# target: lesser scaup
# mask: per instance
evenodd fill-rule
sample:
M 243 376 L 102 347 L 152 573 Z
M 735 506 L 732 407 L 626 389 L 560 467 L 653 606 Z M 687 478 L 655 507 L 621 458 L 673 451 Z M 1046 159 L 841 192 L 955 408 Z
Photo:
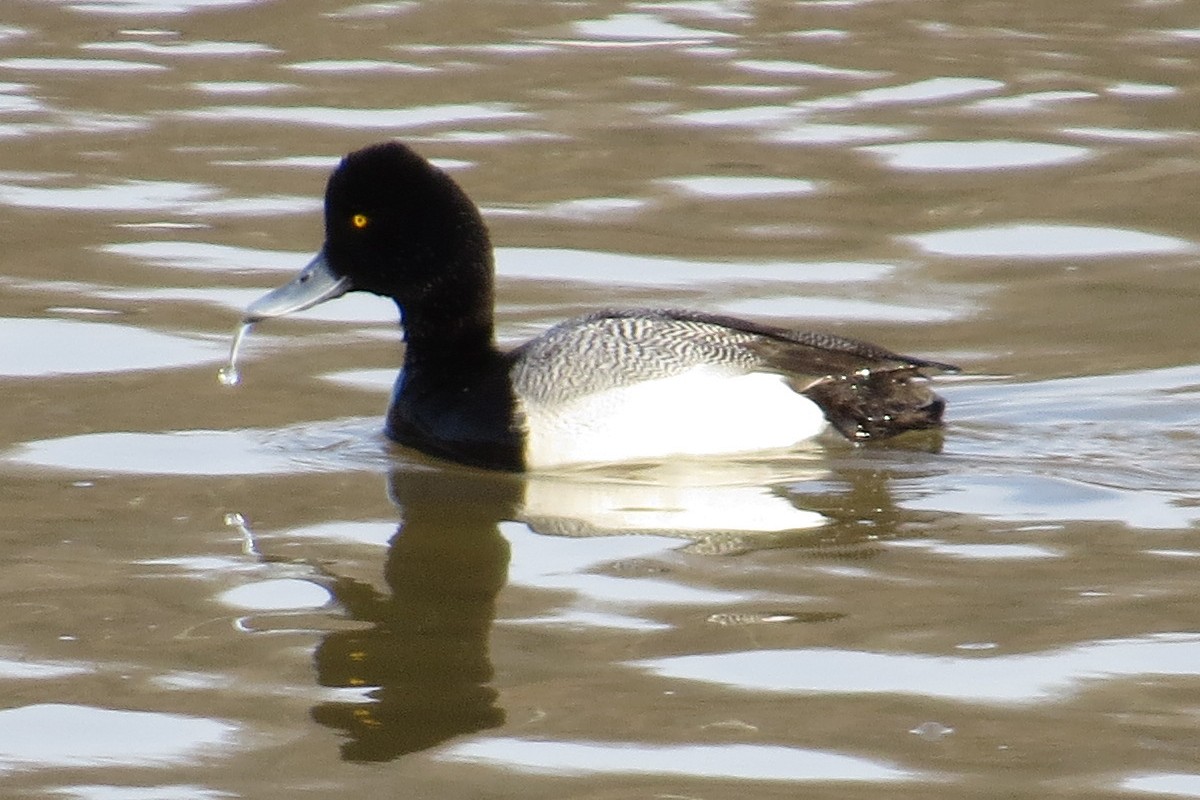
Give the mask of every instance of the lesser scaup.
M 850 440 L 861 441 L 939 425 L 945 402 L 926 386 L 926 371 L 957 371 L 952 365 L 897 354 L 872 344 L 825 333 L 799 332 L 714 314 L 662 309 L 605 310 L 564 322 L 509 352 L 499 350 L 494 340 L 492 247 L 478 208 L 449 176 L 404 145 L 388 141 L 348 154 L 330 177 L 325 196 L 325 243 L 313 260 L 291 281 L 248 306 L 246 324 L 308 308 L 354 290 L 391 297 L 399 308 L 407 348 L 387 416 L 386 433 L 393 440 L 438 457 L 487 468 L 528 470 L 586 463 L 737 454 L 788 448 L 821 432 L 829 422 Z

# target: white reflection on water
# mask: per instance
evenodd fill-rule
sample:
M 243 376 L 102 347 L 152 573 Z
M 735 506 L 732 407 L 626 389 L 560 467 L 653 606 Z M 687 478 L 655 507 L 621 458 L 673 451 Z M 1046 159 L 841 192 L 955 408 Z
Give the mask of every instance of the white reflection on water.
M 323 374 L 321 378 L 340 385 L 366 391 L 381 392 L 389 392 L 393 389 L 397 374 L 396 369 L 367 369 L 365 370 L 353 370 Z
M 223 287 L 205 288 L 168 287 L 164 288 L 119 289 L 96 289 L 91 296 L 113 300 L 135 300 L 168 303 L 192 302 L 217 305 L 231 310 L 230 325 L 240 319 L 245 308 L 255 299 L 263 294 L 266 289 L 234 289 Z M 351 323 L 370 325 L 395 325 L 398 317 L 393 301 L 378 296 L 356 293 L 340 299 L 338 303 L 327 303 L 311 309 L 293 313 L 288 316 L 288 325 L 297 320 Z M 257 343 L 265 339 L 257 334 L 252 340 Z M 256 331 L 262 331 L 261 325 Z
M 971 110 L 1008 113 L 1016 113 L 1058 108 L 1061 103 L 1073 101 L 1094 99 L 1098 96 L 1094 92 L 1074 90 L 1058 90 L 1022 94 L 1011 96 L 989 98 L 976 101 L 968 106 Z
M 203 81 L 190 84 L 193 88 L 206 93 L 222 95 L 234 95 L 263 94 L 300 88 L 294 84 L 279 82 L 225 81 Z
M 1063 556 L 1059 552 L 1043 546 L 1024 544 L 1000 544 L 956 543 L 925 539 L 921 540 L 902 540 L 890 542 L 887 547 L 895 549 L 916 549 L 956 558 L 975 560 L 1019 560 L 1057 558 Z
M 789 106 L 758 106 L 723 109 L 707 109 L 698 111 L 679 113 L 668 118 L 674 121 L 687 124 L 695 124 L 704 126 L 756 128 L 781 124 L 794 119 L 798 112 Z
M 54 787 L 54 795 L 72 800 L 225 800 L 236 797 L 233 793 L 194 785 L 175 784 L 171 785 L 139 786 L 93 785 L 82 784 L 78 785 Z
M 1143 97 L 1162 97 L 1175 94 L 1180 90 L 1176 87 L 1167 85 L 1129 82 L 1121 82 L 1112 85 L 1106 89 L 1108 93 L 1120 96 Z
M 211 215 L 269 215 L 319 210 L 321 205 L 317 198 L 292 196 L 273 196 L 222 198 L 217 188 L 201 184 L 167 181 L 126 180 L 118 183 L 80 187 L 55 187 L 0 184 L 0 203 L 24 208 L 45 209 L 63 209 L 77 211 L 147 211 L 161 214 L 172 213 Z
M 150 574 L 165 574 L 173 576 L 183 573 L 219 575 L 224 578 L 236 573 L 257 569 L 258 564 L 250 565 L 244 558 L 227 556 L 183 556 L 179 557 L 138 560 L 139 565 L 150 567 L 163 567 L 168 568 L 160 573 L 151 572 Z
M 483 208 L 485 215 L 504 214 L 519 216 L 535 215 L 571 219 L 593 220 L 600 215 L 622 215 L 629 216 L 648 206 L 648 201 L 636 198 L 614 197 L 598 197 L 596 198 L 580 198 L 545 204 L 518 210 L 507 209 L 502 211 L 498 209 Z
M 1045 143 L 998 140 L 994 141 L 921 141 L 867 146 L 860 149 L 880 157 L 892 168 L 904 170 L 978 170 L 1024 168 L 1072 163 L 1091 156 L 1092 151 L 1083 147 Z
M 86 51 L 119 52 L 133 52 L 158 55 L 197 57 L 219 57 L 264 55 L 280 52 L 274 48 L 258 42 L 205 41 L 186 41 L 166 43 L 120 41 L 118 42 L 93 42 L 80 45 L 80 49 Z
M 0 679 L 9 680 L 49 680 L 87 673 L 93 671 L 90 667 L 59 662 L 38 662 L 22 657 L 18 659 L 0 658 Z
M 64 704 L 41 704 L 0 710 L 0 771 L 54 768 L 105 767 L 162 767 L 191 762 L 215 750 L 232 748 L 238 729 L 235 725 L 217 720 L 174 714 L 116 710 Z
M 618 613 L 602 612 L 586 608 L 577 607 L 570 609 L 559 609 L 549 614 L 518 619 L 505 620 L 505 624 L 537 627 L 551 625 L 555 625 L 578 629 L 590 628 L 595 629 L 620 630 L 632 632 L 649 632 L 670 630 L 674 627 L 670 624 Z
M 475 122 L 509 121 L 530 116 L 526 112 L 517 111 L 511 104 L 494 103 L 490 104 L 464 104 L 386 109 L 301 106 L 226 106 L 178 112 L 181 117 L 225 121 L 257 121 L 359 129 L 387 129 L 463 124 Z
M 213 200 L 189 208 L 187 212 L 207 217 L 228 216 L 268 216 L 316 213 L 322 208 L 322 200 L 318 197 L 276 195 L 270 196 L 235 197 Z
M 20 57 L 0 60 L 0 69 L 53 72 L 121 73 L 159 71 L 168 70 L 167 66 L 151 63 L 104 59 L 33 57 Z
M 297 271 L 312 257 L 310 253 L 265 250 L 203 242 L 173 241 L 141 241 L 108 244 L 95 248 L 101 251 L 144 261 L 153 265 L 193 270 L 257 271 L 262 270 Z
M 266 449 L 258 438 L 244 431 L 184 431 L 165 433 L 112 432 L 80 435 L 26 443 L 7 453 L 6 460 L 19 464 L 88 472 L 133 474 L 217 476 L 303 473 L 313 468 L 299 463 L 286 453 Z
M 45 209 L 66 209 L 86 211 L 118 211 L 180 209 L 196 203 L 213 199 L 218 193 L 214 187 L 192 183 L 164 181 L 126 180 L 118 183 L 83 187 L 60 187 L 0 185 L 0 203 L 26 208 Z
M 277 429 L 195 430 L 156 433 L 114 432 L 87 434 L 28 442 L 0 454 L 0 462 L 78 472 L 110 474 L 215 476 L 285 474 L 309 474 L 317 472 L 376 470 L 390 460 L 375 418 L 300 424 Z M 218 383 L 215 369 L 212 382 Z
M 47 106 L 39 99 L 27 96 L 32 88 L 29 84 L 11 83 L 0 83 L 0 113 L 29 113 L 47 110 Z
M 905 237 L 912 243 L 929 252 L 941 255 L 1022 258 L 1110 257 L 1145 254 L 1166 254 L 1181 253 L 1196 249 L 1189 241 L 1163 235 L 1108 227 L 1030 223 L 939 231 Z
M 0 377 L 44 377 L 69 374 L 89 374 L 188 367 L 220 360 L 222 347 L 216 344 L 118 324 L 52 319 L 0 318 L 0 340 L 5 343 L 0 352 Z
M 593 573 L 602 564 L 659 555 L 682 546 L 678 538 L 644 534 L 638 535 L 584 538 L 541 536 L 524 523 L 502 522 L 499 527 L 511 546 L 509 584 L 569 592 L 584 601 L 578 604 L 590 611 L 596 611 L 595 603 L 613 603 L 625 606 L 660 604 L 693 604 L 702 605 L 743 602 L 755 597 L 754 593 L 721 591 L 688 586 L 682 583 L 639 576 L 625 577 Z
M 688 194 L 725 199 L 800 195 L 809 194 L 815 191 L 819 185 L 815 181 L 773 177 L 749 176 L 692 176 L 676 178 L 662 179 L 661 183 Z
M 868 759 L 832 752 L 772 745 L 745 744 L 689 745 L 658 745 L 636 742 L 551 741 L 507 737 L 481 737 L 447 748 L 436 756 L 439 760 L 492 764 L 529 772 L 572 775 L 621 774 L 680 776 L 695 778 L 772 781 L 900 781 L 918 777 L 917 773 Z
M 797 508 L 769 488 L 785 477 L 797 479 L 815 474 L 811 468 L 773 462 L 761 464 L 750 462 L 737 464 L 712 463 L 644 465 L 617 478 L 601 471 L 523 477 L 523 500 L 514 520 L 496 521 L 510 547 L 509 584 L 568 593 L 574 599 L 547 615 L 504 619 L 503 624 L 551 624 L 643 630 L 660 630 L 664 624 L 633 615 L 639 608 L 663 604 L 736 604 L 758 595 L 694 587 L 661 576 L 606 574 L 605 565 L 660 556 L 683 546 L 712 539 L 751 546 L 759 534 L 810 529 L 826 523 L 822 514 Z M 333 522 L 257 534 L 259 539 L 278 535 L 386 547 L 396 534 L 396 521 Z
M 699 90 L 721 95 L 748 95 L 757 96 L 780 95 L 791 95 L 796 91 L 791 87 L 780 85 L 748 84 L 717 84 L 695 87 Z
M 364 19 L 379 18 L 399 15 L 415 9 L 421 6 L 419 0 L 384 0 L 379 2 L 366 2 L 349 6 L 333 11 L 322 12 L 322 16 L 334 19 Z
M 728 37 L 734 35 L 727 32 L 690 28 L 666 21 L 650 14 L 634 13 L 619 13 L 603 19 L 575 22 L 572 27 L 583 39 L 592 41 L 578 44 L 605 44 L 620 43 L 628 45 L 646 45 L 676 43 L 690 43 L 709 40 L 719 37 Z
M 748 598 L 743 594 L 700 589 L 662 579 L 657 580 L 637 575 L 626 576 L 601 574 L 606 564 L 659 556 L 684 544 L 679 538 L 625 531 L 622 536 L 548 536 L 537 533 L 523 522 L 502 521 L 497 524 L 510 545 L 508 585 L 553 590 L 569 594 L 573 600 L 559 603 L 550 615 L 501 618 L 499 625 L 557 625 L 642 631 L 663 629 L 664 624 L 633 615 L 637 608 L 658 604 L 694 604 L 735 603 Z M 386 547 L 397 534 L 397 522 L 393 520 L 332 522 L 255 534 L 260 541 L 277 536 Z M 325 598 L 320 587 L 300 588 L 297 601 L 288 592 L 277 595 L 269 584 L 260 591 L 251 583 L 221 597 L 235 604 L 278 602 L 277 608 L 300 608 L 306 599 L 315 606 Z M 585 527 L 592 523 L 587 520 L 578 520 Z
M 1118 422 L 1124 430 L 1123 438 L 1144 435 L 1134 426 L 1139 418 L 1161 431 L 1169 428 L 1184 429 L 1193 427 L 1196 408 L 1195 398 L 1200 389 L 1200 363 L 1158 369 L 1047 380 L 1015 384 L 1012 391 L 1000 387 L 983 384 L 957 386 L 952 389 L 955 405 L 970 409 L 972 419 L 995 421 L 1027 429 L 1035 420 L 1040 427 L 1058 425 L 1076 427 L 1081 423 Z
M 189 13 L 195 10 L 202 10 L 249 5 L 260 0 L 105 0 L 105 2 L 90 2 L 84 1 L 71 3 L 67 6 L 76 11 L 93 13 L 99 15 L 134 15 L 179 14 Z
M 1139 529 L 1183 529 L 1200 520 L 1200 507 L 1180 505 L 1178 492 L 1154 491 L 1144 488 L 1132 490 L 1084 483 L 1068 479 L 1041 475 L 957 475 L 947 474 L 934 479 L 919 497 L 900 501 L 900 505 L 909 509 L 974 515 L 981 518 L 1021 521 L 1118 521 Z
M 1114 520 L 1139 528 L 1186 529 L 1200 520 L 1200 510 L 1193 501 L 1198 462 L 1195 441 L 1197 398 L 1200 387 L 1200 364 L 1152 370 L 1031 382 L 1006 386 L 994 384 L 943 384 L 956 415 L 986 434 L 948 437 L 946 455 L 973 466 L 930 477 L 919 494 L 899 499 L 905 508 L 926 507 L 996 519 L 1028 521 Z
M 275 579 L 256 581 L 232 588 L 220 594 L 217 599 L 221 602 L 240 609 L 267 611 L 275 611 L 309 609 L 317 609 L 328 605 L 333 599 L 329 590 L 312 581 L 290 578 Z
M 1165 37 L 1186 41 L 1200 40 L 1200 27 L 1196 28 L 1184 29 L 1169 29 L 1158 31 L 1159 34 Z
M 633 4 L 635 8 L 659 10 L 664 13 L 678 13 L 689 18 L 701 18 L 709 20 L 749 20 L 754 18 L 753 10 L 748 0 L 670 0 L 666 2 L 641 2 Z
M 1169 139 L 1192 138 L 1197 134 L 1191 131 L 1153 130 L 1089 126 L 1091 127 L 1067 127 L 1060 130 L 1063 134 L 1085 138 L 1097 139 L 1115 142 L 1158 141 Z
M 750 72 L 776 74 L 792 76 L 823 77 L 850 79 L 873 80 L 885 77 L 891 73 L 882 71 L 839 68 L 817 63 L 793 61 L 749 59 L 743 59 L 732 62 L 733 66 Z
M 962 77 L 937 77 L 902 85 L 867 89 L 849 95 L 818 99 L 801 104 L 806 109 L 843 109 L 898 105 L 938 103 L 966 98 L 999 90 L 1005 86 L 1003 82 L 990 79 Z
M 966 316 L 966 310 L 958 310 L 942 306 L 936 307 L 905 306 L 897 304 L 857 299 L 815 297 L 810 295 L 794 296 L 781 296 L 777 294 L 766 298 L 748 298 L 720 303 L 720 310 L 733 315 L 787 319 L 809 318 L 814 319 L 913 322 L 939 322 L 948 321 Z
M 627 286 L 695 286 L 707 284 L 791 282 L 798 284 L 824 283 L 839 284 L 877 280 L 894 271 L 894 265 L 860 262 L 708 262 L 642 255 L 567 249 L 502 247 L 496 249 L 496 266 L 499 277 L 541 280 L 566 280 Z
M 288 539 L 314 539 L 386 547 L 397 532 L 397 522 L 393 520 L 363 521 L 346 520 L 339 521 L 331 522 L 286 529 L 285 534 Z M 255 531 L 255 537 L 261 539 L 266 538 L 272 534 Z
M 1200 638 L 1194 634 L 1163 634 L 1129 639 L 1091 642 L 1055 651 L 1017 655 L 940 656 L 909 653 L 879 653 L 823 648 L 722 653 L 633 661 L 629 665 L 663 677 L 720 684 L 748 690 L 808 694 L 824 693 L 921 695 L 970 702 L 1006 704 L 1039 702 L 1059 698 L 1084 690 L 1090 682 L 1132 677 L 1167 676 L 1200 676 Z
M 1176 797 L 1200 798 L 1200 774 L 1176 773 L 1149 773 L 1127 777 L 1119 783 L 1120 788 L 1127 791 L 1150 794 L 1168 795 Z
M 0 125 L 0 138 L 28 137 L 67 132 L 109 133 L 142 129 L 148 126 L 145 117 L 139 117 L 99 114 L 83 114 L 73 113 L 65 115 L 58 115 L 54 123 L 20 123 Z
M 372 72 L 379 73 L 384 72 L 388 73 L 409 74 L 434 73 L 439 72 L 437 67 L 410 64 L 401 62 L 358 59 L 342 59 L 299 62 L 290 64 L 287 68 L 302 72 L 327 73 L 354 73 L 358 74 Z
M 784 129 L 767 134 L 764 138 L 770 141 L 788 144 L 823 145 L 846 144 L 859 142 L 886 141 L 913 135 L 912 129 L 898 126 L 872 125 L 855 125 L 828 123 L 801 122 Z
M 782 473 L 767 464 L 757 468 L 754 463 L 679 460 L 640 469 L 634 478 L 619 480 L 595 476 L 590 472 L 532 475 L 526 479 L 522 512 L 524 519 L 550 522 L 557 520 L 584 521 L 592 528 L 609 533 L 663 533 L 703 535 L 717 530 L 741 534 L 803 530 L 820 527 L 828 521 L 821 513 L 795 507 L 786 497 L 771 491 L 769 487 L 779 482 Z M 823 470 L 796 468 L 786 473 L 790 481 L 823 477 Z
M 243 160 L 233 159 L 228 159 L 213 161 L 213 165 L 226 166 L 274 167 L 311 169 L 329 172 L 338 166 L 340 156 L 304 156 L 294 156 Z M 445 169 L 444 160 L 431 159 L 432 163 Z

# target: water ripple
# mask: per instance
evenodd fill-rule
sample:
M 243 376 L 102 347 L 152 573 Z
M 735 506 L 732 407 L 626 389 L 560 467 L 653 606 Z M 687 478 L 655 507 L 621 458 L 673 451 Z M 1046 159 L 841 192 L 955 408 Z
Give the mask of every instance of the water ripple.
M 220 121 L 252 121 L 363 129 L 394 129 L 511 120 L 529 117 L 528 113 L 516 110 L 512 105 L 503 103 L 485 104 L 454 104 L 396 109 L 357 109 L 340 107 L 254 106 L 225 106 L 177 112 L 181 117 Z
M 989 226 L 932 232 L 905 237 L 910 241 L 926 251 L 940 255 L 1017 258 L 1060 258 L 1109 257 L 1154 254 L 1177 254 L 1195 250 L 1195 244 L 1182 239 L 1139 231 L 1093 226 L 1030 223 Z
M 242 57 L 272 54 L 280 51 L 258 42 L 193 41 L 189 42 L 155 43 L 151 42 L 97 42 L 81 44 L 80 49 L 86 51 L 109 52 L 125 52 L 188 57 L 224 57 L 235 56 Z
M 0 711 L 0 770 L 43 768 L 122 767 L 162 767 L 190 762 L 214 749 L 232 748 L 239 728 L 223 721 L 176 714 L 117 710 L 67 704 L 42 704 L 15 707 Z
M 1093 151 L 1084 147 L 1046 143 L 997 140 L 993 141 L 926 141 L 873 145 L 860 148 L 864 151 L 879 156 L 891 167 L 903 170 L 989 170 L 1037 167 L 1073 163 L 1091 156 Z
M 405 74 L 437 73 L 439 69 L 434 67 L 402 63 L 403 62 L 359 59 L 330 59 L 326 60 L 299 62 L 287 65 L 288 69 L 304 72 L 323 73 L 354 73 L 381 72 Z
M 1182 798 L 1200 798 L 1200 774 L 1154 772 L 1130 776 L 1120 781 L 1119 785 L 1123 790 L 1143 794 L 1165 795 Z
M 372 418 L 320 422 L 288 426 L 279 429 L 193 430 L 142 433 L 121 431 L 85 434 L 28 442 L 0 454 L 0 461 L 17 466 L 46 468 L 72 472 L 100 472 L 110 474 L 208 476 L 306 474 L 317 472 L 353 472 L 373 470 L 392 463 L 380 433 L 378 421 Z
M 876 782 L 909 780 L 917 777 L 916 773 L 869 759 L 831 752 L 762 744 L 661 745 L 633 742 L 609 742 L 523 739 L 514 737 L 484 737 L 452 746 L 438 755 L 441 760 L 472 763 L 490 763 L 526 772 L 568 775 L 633 774 L 748 781 L 853 781 Z
M 685 27 L 659 18 L 651 14 L 635 13 L 621 13 L 602 19 L 575 22 L 572 27 L 580 37 L 576 44 L 615 44 L 645 46 L 679 43 L 695 43 L 733 35 L 726 32 Z
M 826 648 L 719 653 L 633 661 L 629 665 L 663 677 L 721 684 L 754 691 L 812 694 L 832 693 L 917 695 L 977 703 L 1024 704 L 1056 700 L 1083 691 L 1089 683 L 1152 676 L 1200 676 L 1200 637 L 1193 634 L 1163 634 L 1129 639 L 1087 642 L 1063 649 L 1034 654 L 955 656 L 872 652 Z
M 55 57 L 19 57 L 0 60 L 0 69 L 35 71 L 77 73 L 81 72 L 94 73 L 122 73 L 160 71 L 165 71 L 169 67 L 153 63 L 106 59 L 94 59 Z
M 863 283 L 878 280 L 892 273 L 895 268 L 890 264 L 855 262 L 742 262 L 698 261 L 655 256 L 568 249 L 503 247 L 496 250 L 497 272 L 502 277 L 535 280 L 564 280 L 625 286 L 696 286 L 730 284 L 793 283 L 798 285 Z
M 0 351 L 0 377 L 44 377 L 177 368 L 220 361 L 223 348 L 209 342 L 118 324 L 55 319 L 0 318 L 0 337 L 6 344 Z
M 161 14 L 174 15 L 221 8 L 242 6 L 254 4 L 259 0 L 106 0 L 106 2 L 90 2 L 84 1 L 68 3 L 67 7 L 75 11 L 105 16 L 115 16 L 120 15 L 139 16 Z

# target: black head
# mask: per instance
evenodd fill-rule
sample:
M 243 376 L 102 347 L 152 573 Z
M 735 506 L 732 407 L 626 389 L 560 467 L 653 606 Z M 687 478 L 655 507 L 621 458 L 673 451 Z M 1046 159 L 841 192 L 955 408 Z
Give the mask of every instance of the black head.
M 490 312 L 492 271 L 491 252 L 486 228 L 474 204 L 451 178 L 408 147 L 393 141 L 365 147 L 346 156 L 328 180 L 325 198 L 325 256 L 333 273 L 350 279 L 351 288 L 394 298 L 407 311 L 423 302 L 446 302 L 445 294 L 484 296 Z

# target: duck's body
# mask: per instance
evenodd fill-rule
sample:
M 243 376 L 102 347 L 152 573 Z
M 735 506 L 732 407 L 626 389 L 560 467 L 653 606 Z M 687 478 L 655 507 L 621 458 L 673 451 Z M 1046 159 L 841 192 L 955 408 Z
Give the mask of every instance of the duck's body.
M 493 337 L 492 254 L 485 227 L 474 205 L 451 179 L 405 146 L 388 142 L 351 153 L 331 176 L 326 195 L 326 244 L 296 279 L 252 304 L 245 317 L 248 323 L 306 308 L 357 288 L 393 298 L 400 309 L 406 340 L 404 366 L 394 390 L 385 430 L 392 439 L 430 454 L 473 465 L 510 470 L 541 469 L 573 464 L 736 454 L 789 448 L 820 433 L 829 422 L 854 441 L 939 425 L 944 402 L 925 385 L 923 370 L 955 370 L 951 365 L 904 356 L 867 343 L 826 334 L 790 331 L 724 316 L 658 309 L 611 310 L 569 320 L 509 352 L 498 350 Z

